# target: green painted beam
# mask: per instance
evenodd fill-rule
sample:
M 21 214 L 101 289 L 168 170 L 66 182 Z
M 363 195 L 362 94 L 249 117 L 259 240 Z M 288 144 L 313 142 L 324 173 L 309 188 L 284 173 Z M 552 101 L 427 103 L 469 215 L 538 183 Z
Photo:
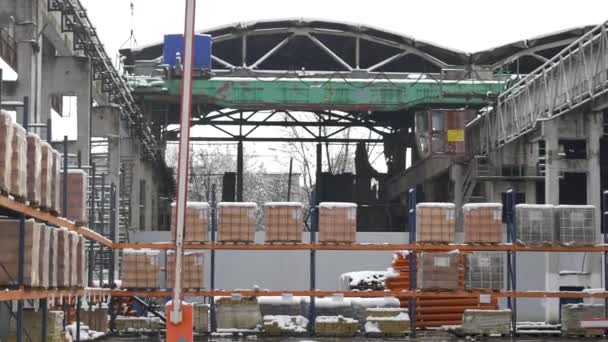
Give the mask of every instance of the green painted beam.
M 227 108 L 242 109 L 336 110 L 353 111 L 391 111 L 428 106 L 465 106 L 482 107 L 491 101 L 487 94 L 498 95 L 504 88 L 504 81 L 475 81 L 395 80 L 391 81 L 383 80 L 353 80 L 347 82 L 343 79 L 313 80 L 286 79 L 271 81 L 247 78 L 232 79 L 226 78 L 215 78 L 210 80 L 194 80 L 193 95 L 195 103 L 207 103 Z M 177 101 L 181 90 L 181 79 L 166 80 L 162 88 L 137 88 L 134 93 L 143 96 L 145 100 Z

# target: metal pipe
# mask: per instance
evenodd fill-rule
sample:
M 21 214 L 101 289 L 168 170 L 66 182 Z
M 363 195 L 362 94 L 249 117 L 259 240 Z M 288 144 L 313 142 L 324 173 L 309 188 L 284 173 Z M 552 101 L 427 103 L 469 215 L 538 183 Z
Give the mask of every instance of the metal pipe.
M 409 243 L 412 244 L 416 243 L 416 210 L 417 198 L 416 187 L 409 189 L 408 196 L 408 210 L 409 238 Z M 416 251 L 410 251 L 409 258 L 409 290 L 414 292 L 417 286 L 416 255 Z M 408 300 L 408 311 L 410 315 L 410 320 L 412 336 L 416 337 L 416 298 L 410 297 Z
M 312 218 L 310 236 L 310 242 L 315 243 L 317 239 L 316 234 L 319 228 L 319 205 L 321 198 L 322 184 L 321 180 L 322 176 L 322 144 L 318 143 L 316 147 L 316 164 L 315 187 L 314 200 L 312 208 L 313 213 Z M 316 250 L 310 250 L 310 291 L 316 291 Z M 315 335 L 316 307 L 316 298 L 312 295 L 310 298 L 310 305 L 309 320 L 310 324 L 309 331 L 311 335 Z
M 68 195 L 68 136 L 65 134 L 64 138 L 63 169 L 63 200 L 62 211 L 63 215 L 67 216 L 67 212 L 68 206 L 67 207 Z
M 243 200 L 244 179 L 243 172 L 244 165 L 243 146 L 243 142 L 239 141 L 237 145 L 237 202 L 242 202 Z
M 288 202 L 290 202 L 291 196 L 292 175 L 293 171 L 293 157 L 290 157 L 289 169 L 288 180 L 287 199 Z
M 110 235 L 112 240 L 115 235 L 116 229 L 116 196 L 117 198 L 116 189 L 116 185 L 112 182 L 110 192 Z M 109 288 L 114 290 L 115 286 L 115 251 L 110 250 L 109 256 L 110 254 L 109 275 L 108 274 L 109 281 Z M 116 317 L 112 298 L 110 298 L 109 306 L 110 316 L 110 330 L 115 332 L 115 319 Z
M 214 244 L 216 240 L 217 219 L 216 198 L 216 185 L 214 182 L 211 187 L 212 188 L 211 193 L 211 243 Z M 210 286 L 211 290 L 215 290 L 215 250 L 210 250 Z M 211 331 L 214 332 L 216 331 L 215 311 L 215 306 L 214 297 L 210 297 L 210 315 Z

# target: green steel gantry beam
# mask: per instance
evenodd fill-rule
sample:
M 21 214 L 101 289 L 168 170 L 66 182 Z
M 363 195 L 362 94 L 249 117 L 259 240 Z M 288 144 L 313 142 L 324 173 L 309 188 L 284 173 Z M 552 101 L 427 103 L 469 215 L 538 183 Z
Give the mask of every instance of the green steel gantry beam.
M 213 78 L 209 80 L 195 80 L 193 87 L 193 100 L 195 104 L 209 104 L 221 107 L 248 110 L 277 109 L 311 111 L 316 110 L 365 111 L 395 111 L 425 106 L 448 107 L 461 106 L 482 107 L 486 105 L 505 88 L 504 81 L 483 81 L 465 80 L 461 81 L 423 80 L 388 80 L 302 79 L 267 80 L 252 78 Z M 143 87 L 135 89 L 134 94 L 143 97 L 143 101 L 163 101 L 174 102 L 178 100 L 181 90 L 181 80 L 177 79 L 165 80 L 161 87 Z

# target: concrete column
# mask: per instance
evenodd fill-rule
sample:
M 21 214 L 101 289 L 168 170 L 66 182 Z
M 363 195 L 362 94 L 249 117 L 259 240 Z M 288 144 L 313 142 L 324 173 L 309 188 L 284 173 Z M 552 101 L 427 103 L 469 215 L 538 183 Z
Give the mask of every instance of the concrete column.
M 603 113 L 599 112 L 585 115 L 586 120 L 587 140 L 587 204 L 597 207 L 595 219 L 596 225 L 596 241 L 600 242 L 601 232 L 601 209 L 601 175 L 599 158 L 600 154 L 600 140 L 603 134 Z M 603 278 L 602 255 L 599 253 L 588 253 L 587 258 L 587 264 L 585 270 L 591 273 L 591 285 L 595 288 L 603 287 Z
M 455 204 L 456 220 L 456 228 L 459 232 L 463 231 L 462 228 L 463 217 L 462 216 L 463 196 L 464 174 L 465 170 L 462 164 L 454 164 L 450 169 L 450 179 L 453 185 L 453 197 L 454 195 L 453 202 Z
M 120 213 L 119 209 L 120 199 L 120 151 L 121 140 L 119 136 L 110 136 L 109 139 L 108 149 L 109 157 L 109 171 L 107 179 L 108 184 L 114 184 L 116 189 L 116 199 L 114 204 L 116 209 L 115 222 L 115 226 L 116 228 L 114 236 L 112 236 L 112 241 L 118 242 L 120 229 L 119 224 Z M 119 267 L 118 260 L 118 249 L 114 251 L 114 262 L 116 272 L 115 279 L 117 279 Z
M 74 150 L 69 153 L 76 153 L 79 149 L 82 154 L 82 165 L 89 165 L 90 161 L 91 117 L 91 97 L 92 93 L 91 84 L 91 66 L 90 59 L 86 57 L 59 57 L 49 56 L 45 61 L 43 68 L 43 81 L 44 87 L 42 91 L 43 105 L 38 118 L 39 122 L 45 123 L 50 115 L 51 107 L 50 98 L 53 94 L 77 97 L 77 114 L 77 138 Z
M 561 166 L 561 162 L 558 158 L 559 148 L 558 135 L 558 125 L 559 121 L 553 120 L 544 122 L 542 126 L 546 147 L 547 158 L 545 184 L 545 202 L 548 204 L 559 205 L 559 179 Z M 545 253 L 545 291 L 559 291 L 559 253 Z M 559 299 L 545 299 L 545 320 L 548 322 L 559 322 Z

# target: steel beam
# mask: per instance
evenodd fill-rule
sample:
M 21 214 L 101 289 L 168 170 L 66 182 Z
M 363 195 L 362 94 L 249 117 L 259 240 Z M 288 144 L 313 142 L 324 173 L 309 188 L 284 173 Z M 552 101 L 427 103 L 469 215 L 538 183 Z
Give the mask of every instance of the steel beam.
M 473 107 L 483 107 L 491 100 L 492 94 L 499 94 L 503 89 L 503 81 L 443 81 L 436 79 L 380 80 L 343 79 L 334 77 L 327 78 L 264 80 L 253 78 L 240 78 L 219 77 L 208 80 L 193 80 L 193 105 L 214 105 L 219 107 L 246 110 L 296 110 L 305 111 L 336 110 L 348 112 L 397 111 L 423 106 L 443 106 L 450 107 L 467 105 Z M 181 92 L 181 79 L 171 79 L 164 82 L 163 89 L 138 88 L 133 91 L 142 101 L 153 102 L 178 103 Z
M 311 138 L 300 138 L 278 137 L 241 137 L 236 136 L 232 137 L 192 137 L 188 140 L 191 142 L 201 141 L 214 142 L 233 142 L 237 141 L 250 142 L 311 142 L 346 143 L 356 143 L 360 142 L 373 143 L 379 143 L 383 142 L 383 139 L 366 138 L 329 138 L 325 137 Z M 176 141 L 177 139 L 176 134 L 167 134 L 166 141 Z

